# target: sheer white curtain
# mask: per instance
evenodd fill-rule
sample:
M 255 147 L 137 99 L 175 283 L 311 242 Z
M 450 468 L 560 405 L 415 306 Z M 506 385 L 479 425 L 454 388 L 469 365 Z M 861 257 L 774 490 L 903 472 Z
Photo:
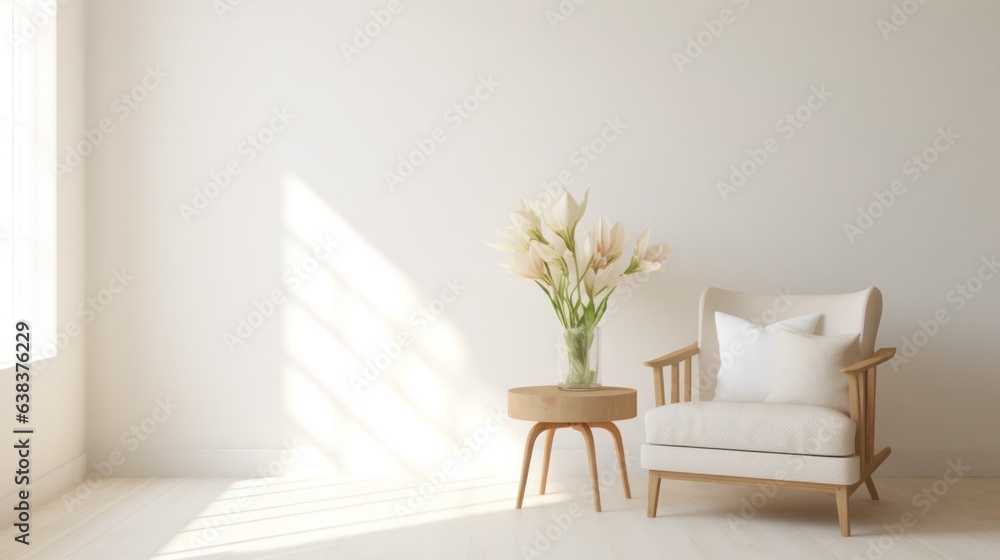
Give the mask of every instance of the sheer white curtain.
M 56 338 L 56 253 L 55 238 L 56 216 L 56 14 L 59 4 L 56 0 L 0 0 L 0 24 L 3 36 L 0 40 L 0 368 L 11 366 L 14 360 L 14 323 L 23 320 L 31 325 L 32 360 L 42 359 L 41 350 Z

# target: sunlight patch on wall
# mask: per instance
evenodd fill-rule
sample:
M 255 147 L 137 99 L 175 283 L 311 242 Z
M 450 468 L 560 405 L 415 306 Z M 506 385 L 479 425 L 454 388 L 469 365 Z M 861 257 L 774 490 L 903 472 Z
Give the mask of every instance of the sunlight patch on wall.
M 409 278 L 299 177 L 289 174 L 283 180 L 283 215 L 287 230 L 283 245 L 283 266 L 295 279 L 282 315 L 282 344 L 284 349 L 283 402 L 292 425 L 316 448 L 311 456 L 325 455 L 334 470 L 329 474 L 421 475 L 456 457 L 464 438 L 469 438 L 489 414 L 482 401 L 492 395 L 471 372 L 463 335 L 446 316 L 450 306 L 459 305 L 465 288 L 458 279 L 450 279 L 432 293 L 421 295 Z M 477 464 L 483 456 L 468 457 L 465 467 Z M 496 444 L 504 435 L 491 432 L 491 442 Z

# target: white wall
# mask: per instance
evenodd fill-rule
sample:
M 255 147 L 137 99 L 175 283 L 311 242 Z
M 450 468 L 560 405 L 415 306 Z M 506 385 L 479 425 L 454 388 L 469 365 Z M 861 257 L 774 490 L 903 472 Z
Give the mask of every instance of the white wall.
M 997 330 L 1000 281 L 989 281 L 959 310 L 948 294 L 997 252 L 996 183 L 1000 40 L 994 29 L 1000 6 L 987 0 L 924 5 L 885 40 L 877 22 L 893 16 L 892 2 L 589 2 L 552 29 L 545 12 L 558 2 L 408 2 L 361 52 L 347 61 L 342 49 L 386 2 L 244 2 L 221 20 L 208 1 L 153 2 L 88 2 L 87 127 L 107 118 L 114 127 L 88 161 L 87 293 L 98 293 L 122 266 L 134 277 L 93 322 L 88 357 L 87 446 L 96 460 L 122 452 L 121 475 L 251 474 L 296 437 L 304 447 L 288 472 L 375 474 L 434 472 L 448 460 L 462 466 L 456 476 L 515 473 L 528 423 L 508 419 L 497 432 L 489 412 L 504 406 L 507 387 L 553 382 L 555 324 L 544 298 L 531 283 L 511 280 L 496 264 L 503 257 L 485 246 L 521 196 L 534 197 L 565 168 L 571 171 L 573 193 L 591 187 L 591 220 L 602 212 L 675 244 L 665 275 L 655 275 L 626 299 L 604 328 L 605 383 L 639 388 L 641 413 L 652 406 L 651 378 L 640 362 L 695 340 L 698 294 L 709 285 L 754 291 L 842 292 L 878 285 L 886 301 L 880 344 L 898 346 L 941 308 L 949 322 L 898 372 L 884 367 L 879 392 L 879 441 L 895 448 L 884 473 L 933 475 L 960 456 L 980 474 L 1000 475 L 1000 449 L 989 427 L 1000 423 Z M 383 175 L 437 127 L 447 139 L 393 193 Z M 770 137 L 780 148 L 737 192 L 723 199 L 716 184 Z M 852 244 L 843 228 L 898 177 L 908 189 Z M 691 64 L 679 69 L 672 56 L 726 8 L 735 18 Z M 401 332 L 411 337 L 385 372 L 359 394 L 351 381 Z M 283 301 L 232 354 L 225 339 L 275 289 Z M 960 136 L 916 182 L 904 164 L 949 128 Z M 328 234 L 340 247 L 298 286 L 282 279 Z M 573 152 L 600 134 L 610 118 L 628 126 L 585 170 Z M 219 192 L 209 189 L 206 208 L 186 223 L 181 211 L 233 159 L 241 171 Z M 240 144 L 263 129 L 280 108 L 295 116 L 253 160 Z M 490 77 L 500 84 L 457 129 L 449 110 Z M 432 323 L 413 318 L 455 278 L 465 287 Z M 565 456 L 553 468 L 584 472 L 581 442 L 564 434 L 555 443 Z M 167 74 L 134 91 L 142 100 L 127 110 L 115 100 L 141 83 L 149 67 Z M 643 436 L 641 419 L 621 423 L 627 446 L 636 455 Z M 799 129 L 778 122 L 807 101 L 815 108 Z M 610 442 L 600 438 L 602 464 L 611 462 Z M 178 410 L 158 413 L 156 399 L 169 399 Z M 833 92 L 825 102 L 810 97 L 814 86 Z
M 63 333 L 62 346 L 55 358 L 33 364 L 31 391 L 32 406 L 31 427 L 35 430 L 31 444 L 31 507 L 34 512 L 45 501 L 58 495 L 84 478 L 87 469 L 85 443 L 85 373 L 86 333 L 83 329 L 75 336 L 65 336 L 68 323 L 82 324 L 76 308 L 85 300 L 84 172 L 82 167 L 75 173 L 63 176 L 58 185 L 57 199 L 57 287 L 57 332 Z M 48 41 L 47 34 L 57 33 L 57 141 L 59 146 L 69 144 L 84 126 L 84 101 L 81 94 L 84 86 L 84 7 L 73 3 L 59 9 L 57 24 L 48 23 L 39 27 L 38 41 Z M 14 476 L 3 476 L 0 486 L 0 519 L 5 523 L 14 520 L 15 493 L 24 488 L 13 484 Z M 6 370 L 0 373 L 6 382 L 0 385 L 0 402 L 14 402 L 13 370 Z M 45 352 L 53 341 L 36 338 L 33 350 L 38 356 Z M 14 466 L 16 458 L 12 450 L 4 454 Z

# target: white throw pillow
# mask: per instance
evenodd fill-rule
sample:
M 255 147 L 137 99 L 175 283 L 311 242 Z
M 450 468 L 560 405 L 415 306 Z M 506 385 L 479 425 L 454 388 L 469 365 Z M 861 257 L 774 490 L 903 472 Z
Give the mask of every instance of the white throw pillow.
M 779 331 L 785 329 L 811 333 L 815 333 L 821 314 L 814 314 L 791 318 L 764 327 L 731 315 L 716 311 L 715 316 L 721 363 L 718 373 L 714 401 L 741 401 L 764 402 L 772 390 L 775 367 L 776 338 Z
M 782 330 L 777 337 L 777 365 L 772 393 L 768 396 L 766 402 L 814 405 L 828 407 L 850 414 L 849 400 L 848 375 L 840 371 L 860 360 L 860 334 L 850 334 L 834 336 L 819 336 Z

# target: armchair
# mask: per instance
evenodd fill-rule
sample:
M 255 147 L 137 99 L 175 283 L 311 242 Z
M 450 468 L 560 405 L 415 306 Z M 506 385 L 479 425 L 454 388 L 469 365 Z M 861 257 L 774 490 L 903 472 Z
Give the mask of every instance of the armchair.
M 794 296 L 791 304 L 772 295 L 744 293 L 708 287 L 700 299 L 699 342 L 644 363 L 653 369 L 655 407 L 646 413 L 646 442 L 641 449 L 641 466 L 649 470 L 647 517 L 656 517 L 661 479 L 750 484 L 765 482 L 788 488 L 829 493 L 835 495 L 841 534 L 850 537 L 849 496 L 864 483 L 872 499 L 880 499 L 871 476 L 892 451 L 888 447 L 874 453 L 876 367 L 892 358 L 896 348 L 873 349 L 882 311 L 882 298 L 879 289 L 872 287 L 854 294 Z M 847 376 L 850 416 L 832 408 L 802 404 L 714 401 L 720 358 L 714 315 L 716 311 L 745 318 L 765 317 L 767 322 L 810 313 L 821 313 L 816 334 L 828 336 L 859 333 L 862 360 L 841 370 Z M 666 402 L 664 369 L 670 367 L 670 401 Z M 692 378 L 692 359 L 698 357 L 697 378 Z

